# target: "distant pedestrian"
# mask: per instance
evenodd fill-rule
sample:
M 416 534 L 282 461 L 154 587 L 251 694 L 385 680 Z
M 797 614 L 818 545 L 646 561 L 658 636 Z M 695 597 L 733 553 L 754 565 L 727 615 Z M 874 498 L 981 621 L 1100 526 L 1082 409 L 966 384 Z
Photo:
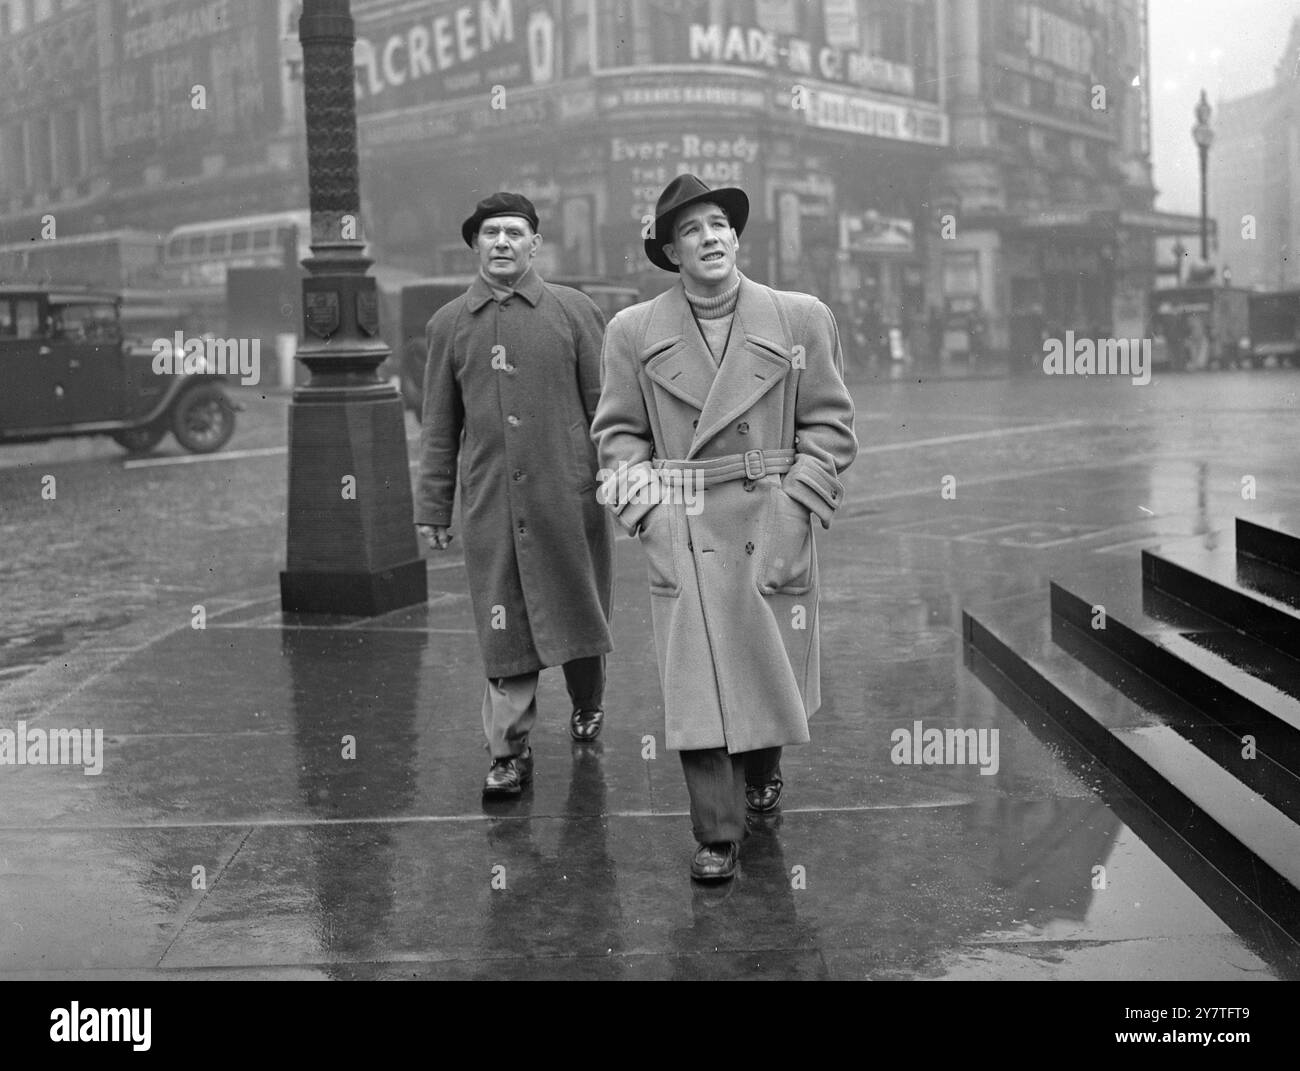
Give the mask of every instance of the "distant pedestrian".
M 592 300 L 577 290 L 544 282 L 531 264 L 542 242 L 535 207 L 520 194 L 501 192 L 480 201 L 461 229 L 464 240 L 479 253 L 480 271 L 466 293 L 435 312 L 426 329 L 428 348 L 415 520 L 432 549 L 448 547 L 458 464 L 467 575 L 487 681 L 481 716 L 492 761 L 483 794 L 517 796 L 534 775 L 529 735 L 536 721 L 538 674 L 543 667 L 562 665 L 572 705 L 569 733 L 580 742 L 595 740 L 602 726 L 606 653 L 613 649 L 609 625 L 613 585 L 613 529 L 595 494 L 597 464 L 589 429 L 599 396 L 603 317 Z
M 772 290 L 739 274 L 735 260 L 750 204 L 740 188 L 710 189 L 689 173 L 672 180 L 659 198 L 646 255 L 659 269 L 680 274 L 681 283 L 654 299 L 622 311 L 610 322 L 604 349 L 604 386 L 592 431 L 607 476 L 602 493 L 628 531 L 638 531 L 648 559 L 651 609 L 664 699 L 667 745 L 681 754 L 697 849 L 690 870 L 696 880 L 724 880 L 733 876 L 749 810 L 773 811 L 782 796 L 781 747 L 809 741 L 808 718 L 820 706 L 818 572 L 811 519 L 826 527 L 845 498 L 839 475 L 857 455 L 852 399 L 843 381 L 843 360 L 836 323 L 828 307 L 810 295 Z

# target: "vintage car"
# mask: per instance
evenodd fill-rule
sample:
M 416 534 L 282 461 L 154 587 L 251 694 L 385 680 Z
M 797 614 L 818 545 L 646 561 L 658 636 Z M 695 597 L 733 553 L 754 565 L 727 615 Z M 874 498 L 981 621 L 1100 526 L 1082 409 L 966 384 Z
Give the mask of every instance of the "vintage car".
M 1213 284 L 1201 284 L 1154 290 L 1150 294 L 1150 319 L 1153 342 L 1153 365 L 1167 365 L 1174 370 L 1201 370 L 1213 368 L 1245 367 L 1251 360 L 1249 293 L 1245 289 Z
M 149 338 L 125 338 L 119 294 L 79 287 L 61 288 L 0 284 L 0 442 L 45 440 L 49 438 L 107 434 L 132 454 L 149 453 L 170 430 L 182 447 L 196 454 L 221 450 L 233 433 L 237 408 L 224 387 L 225 376 L 211 371 L 202 360 L 182 362 L 162 373 L 156 370 L 158 348 Z
M 473 275 L 430 277 L 404 285 L 397 291 L 394 301 L 386 305 L 381 322 L 381 330 L 393 353 L 380 369 L 380 375 L 385 378 L 395 377 L 407 408 L 419 416 L 422 410 L 424 371 L 427 360 L 425 329 L 434 312 L 466 291 L 473 280 Z M 593 299 L 606 320 L 622 309 L 636 303 L 640 298 L 636 288 L 605 279 L 558 276 L 547 281 L 581 290 Z

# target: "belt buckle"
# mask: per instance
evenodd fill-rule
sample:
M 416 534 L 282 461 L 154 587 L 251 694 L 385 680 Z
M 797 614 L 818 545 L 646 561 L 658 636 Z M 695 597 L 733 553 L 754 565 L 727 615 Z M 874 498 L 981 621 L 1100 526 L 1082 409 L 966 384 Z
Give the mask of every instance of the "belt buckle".
M 765 476 L 767 471 L 762 451 L 758 448 L 747 452 L 743 455 L 745 476 L 747 480 L 755 481 Z

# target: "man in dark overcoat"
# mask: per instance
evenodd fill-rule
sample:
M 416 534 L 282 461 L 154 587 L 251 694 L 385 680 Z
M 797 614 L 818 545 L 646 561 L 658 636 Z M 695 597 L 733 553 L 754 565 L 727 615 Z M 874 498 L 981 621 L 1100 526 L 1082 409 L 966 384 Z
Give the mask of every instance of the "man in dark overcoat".
M 562 664 L 572 705 L 569 733 L 581 743 L 595 739 L 603 723 L 604 655 L 613 648 L 609 624 L 613 586 L 613 529 L 595 494 L 597 464 L 589 429 L 599 395 L 599 366 L 604 320 L 593 300 L 575 289 L 546 283 L 531 265 L 542 240 L 534 205 L 519 194 L 500 192 L 480 201 L 461 229 L 465 241 L 478 252 L 481 270 L 465 294 L 436 311 L 426 327 L 428 349 L 415 522 L 433 550 L 449 546 L 454 493 L 459 473 L 466 570 L 487 681 L 481 715 L 492 761 L 483 794 L 517 796 L 534 774 L 529 735 L 537 716 L 536 689 L 541 668 Z
M 690 873 L 699 880 L 725 880 L 734 874 L 747 808 L 760 813 L 777 807 L 782 791 L 781 747 L 808 742 L 808 717 L 819 707 L 818 570 L 811 520 L 826 528 L 845 497 L 840 475 L 857 454 L 852 400 L 842 378 L 843 357 L 831 310 L 813 296 L 770 289 L 739 274 L 735 258 L 750 206 L 739 188 L 711 190 L 691 174 L 674 179 L 660 196 L 646 255 L 657 267 L 680 274 L 680 284 L 654 299 L 619 312 L 608 325 L 603 356 L 604 384 L 593 427 L 602 466 L 601 496 L 630 532 L 638 532 L 647 556 L 652 617 L 664 697 L 666 744 L 681 753 L 697 847 Z

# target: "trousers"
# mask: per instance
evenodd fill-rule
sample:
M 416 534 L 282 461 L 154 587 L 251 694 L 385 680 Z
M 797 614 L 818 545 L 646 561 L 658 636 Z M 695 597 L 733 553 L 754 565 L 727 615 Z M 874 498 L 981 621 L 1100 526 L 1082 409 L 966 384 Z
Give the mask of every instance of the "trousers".
M 482 705 L 483 728 L 487 741 L 486 746 L 494 760 L 524 754 L 528 746 L 528 737 L 537 718 L 536 694 L 540 673 L 533 672 L 509 677 L 488 678 Z M 575 710 L 602 709 L 605 683 L 605 655 L 575 659 L 563 664 L 566 686 Z
M 746 783 L 758 785 L 780 776 L 781 746 L 730 755 L 725 748 L 686 750 L 679 752 L 690 798 L 690 811 L 695 839 L 702 845 L 741 841 L 745 833 L 746 802 L 744 792 Z

